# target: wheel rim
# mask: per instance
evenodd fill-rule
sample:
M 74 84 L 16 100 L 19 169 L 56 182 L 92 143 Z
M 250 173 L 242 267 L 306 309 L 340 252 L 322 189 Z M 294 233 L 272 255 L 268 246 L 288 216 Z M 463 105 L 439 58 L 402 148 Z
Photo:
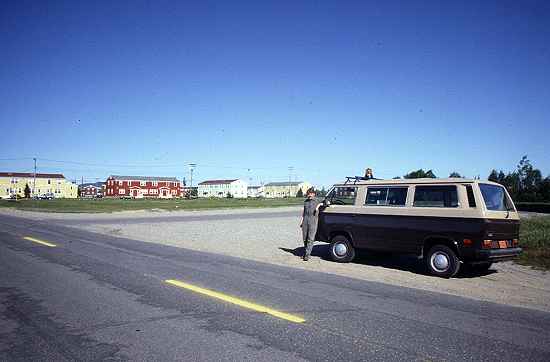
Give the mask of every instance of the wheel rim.
M 335 244 L 333 249 L 336 256 L 341 257 L 345 256 L 347 254 L 348 250 L 347 246 L 343 243 L 339 243 Z
M 448 270 L 450 266 L 450 260 L 449 256 L 445 253 L 440 251 L 438 251 L 431 255 L 430 261 L 431 267 L 435 270 L 439 272 L 444 272 Z

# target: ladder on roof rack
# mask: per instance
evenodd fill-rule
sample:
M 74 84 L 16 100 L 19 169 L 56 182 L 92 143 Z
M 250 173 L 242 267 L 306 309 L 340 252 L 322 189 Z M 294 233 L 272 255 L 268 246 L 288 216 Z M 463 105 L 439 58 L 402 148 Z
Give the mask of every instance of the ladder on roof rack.
M 381 179 L 375 178 L 369 178 L 361 176 L 346 176 L 346 180 L 344 183 L 345 185 L 348 184 L 352 183 L 353 180 L 353 184 L 355 184 L 360 181 L 378 180 L 382 180 Z
M 360 181 L 364 181 L 369 179 L 366 178 L 361 176 L 346 176 L 346 180 L 344 184 L 348 184 L 352 182 L 353 180 L 353 184 L 355 184 Z

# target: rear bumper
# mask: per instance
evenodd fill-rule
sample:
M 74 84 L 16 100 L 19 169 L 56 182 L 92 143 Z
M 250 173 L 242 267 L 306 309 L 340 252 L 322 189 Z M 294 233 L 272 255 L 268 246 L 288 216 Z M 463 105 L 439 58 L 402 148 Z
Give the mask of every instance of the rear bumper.
M 518 256 L 522 252 L 522 248 L 516 247 L 517 248 L 498 249 L 480 250 L 476 250 L 475 254 L 476 256 L 476 260 L 483 261 L 488 261 L 495 262 L 509 260 L 514 258 Z

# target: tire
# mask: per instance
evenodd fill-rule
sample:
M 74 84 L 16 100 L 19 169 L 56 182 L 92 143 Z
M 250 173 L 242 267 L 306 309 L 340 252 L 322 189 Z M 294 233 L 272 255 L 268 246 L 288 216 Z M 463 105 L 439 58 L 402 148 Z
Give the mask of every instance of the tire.
M 457 274 L 460 267 L 460 263 L 458 258 L 455 252 L 450 248 L 444 245 L 434 245 L 425 256 L 425 262 L 429 272 L 433 275 L 445 278 L 450 278 Z
M 332 238 L 329 250 L 330 255 L 332 260 L 336 262 L 345 263 L 349 262 L 353 260 L 355 256 L 355 251 L 351 243 L 348 238 L 342 235 L 338 235 Z

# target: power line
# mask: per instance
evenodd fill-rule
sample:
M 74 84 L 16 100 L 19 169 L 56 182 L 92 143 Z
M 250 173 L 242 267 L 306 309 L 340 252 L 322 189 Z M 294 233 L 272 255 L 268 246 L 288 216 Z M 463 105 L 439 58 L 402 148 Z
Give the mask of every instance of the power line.
M 0 161 L 14 161 L 29 160 L 33 160 L 33 158 L 31 157 L 27 157 L 23 158 L 0 158 Z

